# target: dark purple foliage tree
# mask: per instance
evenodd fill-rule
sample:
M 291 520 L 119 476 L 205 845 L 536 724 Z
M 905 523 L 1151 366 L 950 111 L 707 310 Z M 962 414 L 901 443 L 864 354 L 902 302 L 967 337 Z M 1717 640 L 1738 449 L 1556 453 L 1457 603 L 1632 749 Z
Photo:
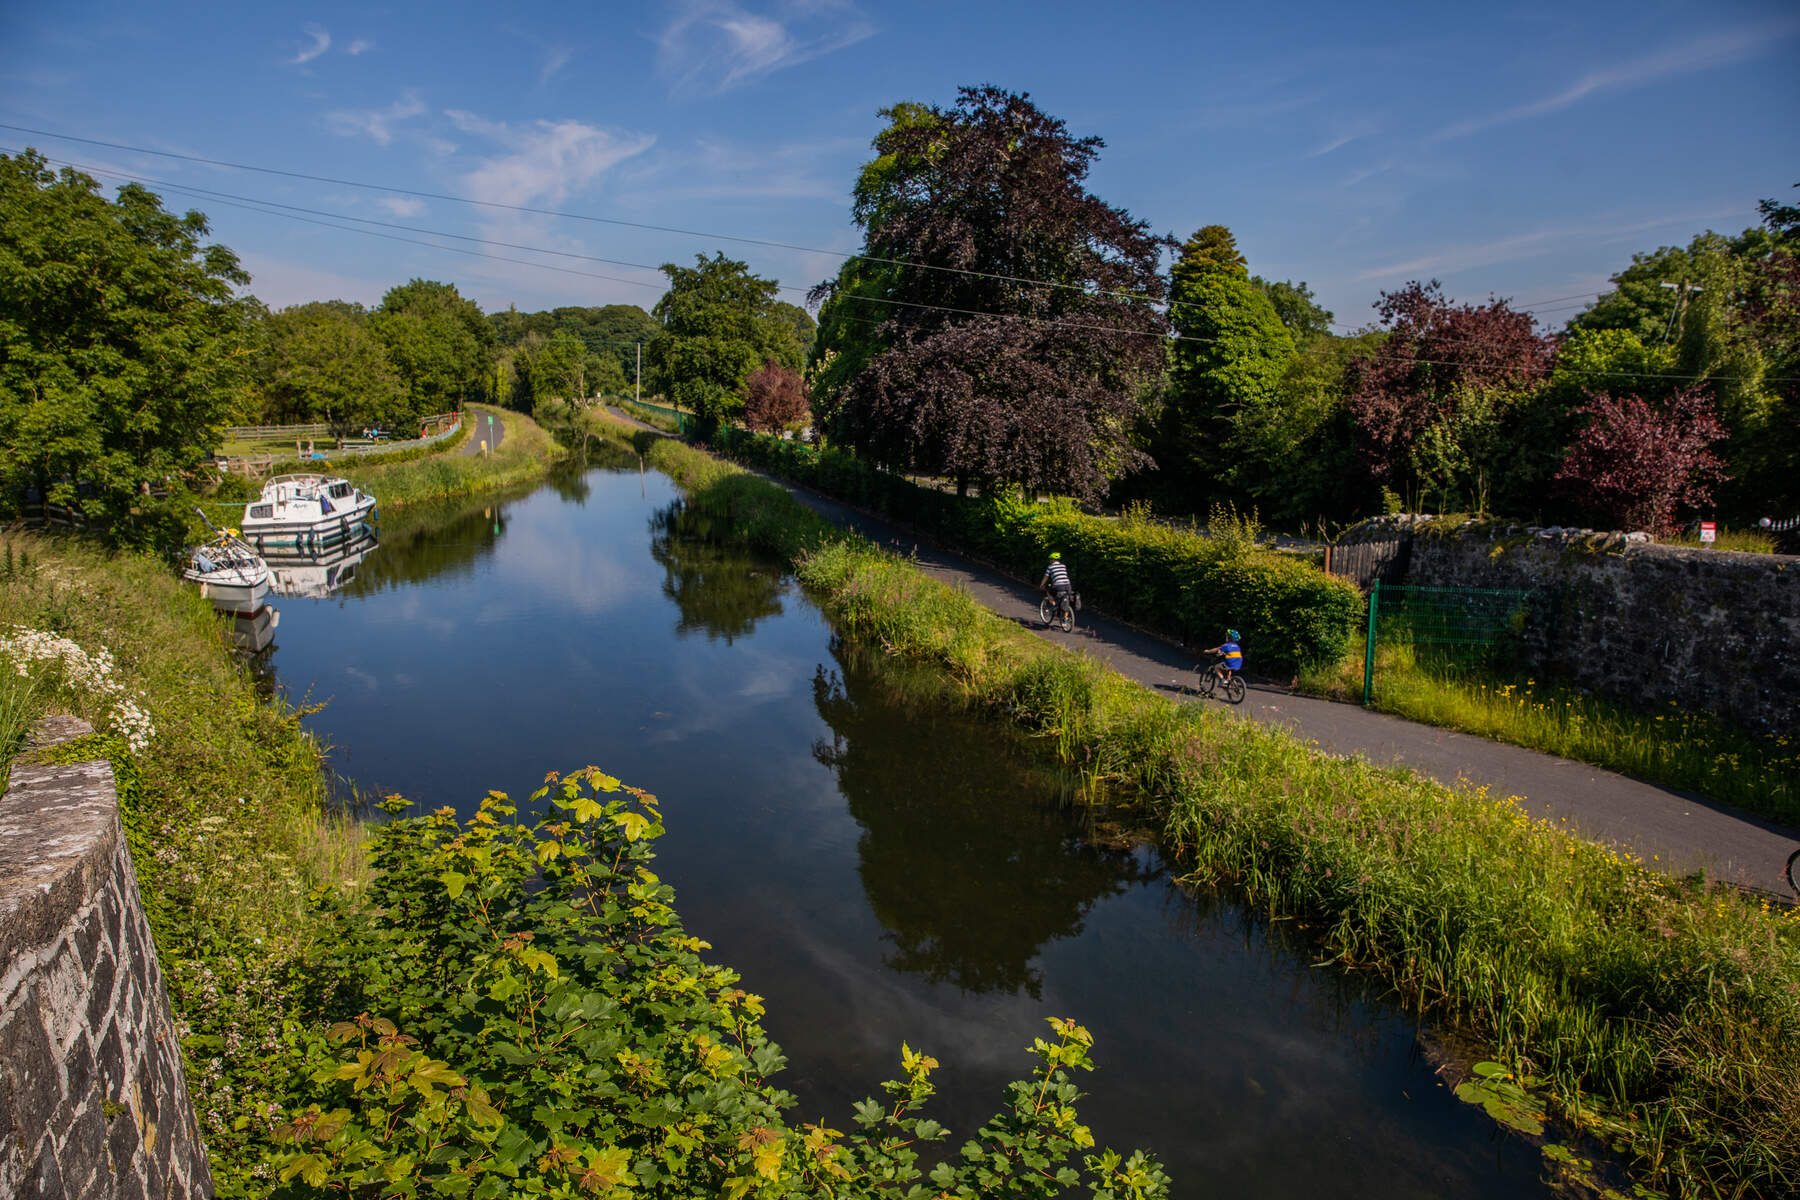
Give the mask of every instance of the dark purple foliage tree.
M 1076 138 L 1022 95 L 986 87 L 962 89 L 955 108 L 896 105 L 856 188 L 855 218 L 865 231 L 864 256 L 814 294 L 825 299 L 817 357 L 836 351 L 854 369 L 848 378 L 830 376 L 816 401 L 830 437 L 887 466 L 940 474 L 987 489 L 1005 485 L 1091 496 L 1124 467 L 1143 458 L 1128 442 L 1143 388 L 1162 371 L 1166 320 L 1157 307 L 1166 288 L 1158 270 L 1164 241 L 1124 212 L 1087 193 L 1083 183 L 1102 141 Z
M 764 366 L 746 376 L 745 387 L 744 421 L 750 429 L 760 431 L 775 431 L 804 418 L 808 412 L 808 404 L 803 380 L 799 372 L 784 366 L 771 356 L 766 358 Z
M 1384 292 L 1376 307 L 1388 336 L 1375 348 L 1351 360 L 1346 373 L 1349 406 L 1367 467 L 1375 481 L 1412 497 L 1434 489 L 1451 502 L 1472 498 L 1478 508 L 1492 459 L 1504 449 L 1506 428 L 1519 401 L 1547 378 L 1555 358 L 1557 339 L 1537 334 L 1531 314 L 1512 310 L 1505 300 L 1496 299 L 1485 305 L 1451 304 L 1435 280 L 1425 284 L 1413 282 L 1396 292 Z
M 1677 508 L 1702 506 L 1711 502 L 1710 485 L 1727 480 L 1722 462 L 1709 448 L 1725 436 L 1710 397 L 1700 387 L 1678 390 L 1664 404 L 1653 406 L 1637 397 L 1594 393 L 1580 412 L 1588 418 L 1556 477 L 1571 500 L 1604 516 L 1623 527 L 1665 534 L 1675 528 Z

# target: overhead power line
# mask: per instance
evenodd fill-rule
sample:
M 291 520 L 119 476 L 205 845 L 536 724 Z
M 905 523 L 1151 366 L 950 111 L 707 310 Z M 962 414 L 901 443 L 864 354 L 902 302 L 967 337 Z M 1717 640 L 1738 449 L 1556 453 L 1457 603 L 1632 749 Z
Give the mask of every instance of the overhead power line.
M 305 207 L 146 178 L 135 173 L 45 157 L 46 161 L 99 175 L 153 185 L 180 194 L 204 197 L 229 206 L 333 229 L 466 256 L 634 286 L 662 288 L 666 283 L 634 280 L 435 243 L 356 226 L 367 225 L 578 260 L 660 271 L 660 267 L 592 256 L 572 251 L 532 246 L 414 227 L 375 219 L 343 215 Z M 1167 341 L 1209 344 L 1224 340 L 1193 335 L 1142 330 L 1054 318 L 1036 319 L 992 311 L 839 292 L 833 298 L 963 316 L 1006 317 L 1023 320 L 1040 327 L 1156 338 Z M 628 225 L 635 223 L 469 200 L 463 198 L 344 181 L 269 168 L 261 168 L 74 137 L 68 140 L 222 166 L 399 193 L 548 215 Z M 1727 380 L 1738 377 L 1641 372 L 1613 372 L 1564 368 L 1568 373 L 1591 377 L 1697 381 L 1704 379 Z M 1011 282 L 1031 283 L 1095 294 L 1082 287 L 895 260 L 869 259 L 894 265 L 913 266 Z M 1466 365 L 1452 360 L 1432 360 L 1375 354 L 1364 356 L 1379 361 L 1460 367 Z M 800 250 L 809 248 L 768 241 L 692 232 L 691 236 L 711 237 Z M 1097 294 L 1125 297 L 1157 305 L 1151 298 L 1134 293 L 1113 292 Z M 1 128 L 60 138 L 64 136 L 0 123 Z M 808 289 L 776 282 L 777 289 L 801 293 Z M 1547 368 L 1527 369 L 1527 373 L 1549 374 L 1556 369 L 1554 364 Z M 835 251 L 815 251 L 847 258 L 869 258 Z M 638 227 L 666 232 L 688 232 L 647 225 Z M 1785 379 L 1769 379 L 1764 382 L 1790 382 Z M 871 319 L 850 317 L 862 324 Z

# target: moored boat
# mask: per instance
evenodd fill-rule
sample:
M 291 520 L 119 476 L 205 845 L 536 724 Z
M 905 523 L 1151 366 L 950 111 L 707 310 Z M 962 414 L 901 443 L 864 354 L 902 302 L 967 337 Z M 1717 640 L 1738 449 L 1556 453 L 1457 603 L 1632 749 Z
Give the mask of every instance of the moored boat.
M 200 584 L 202 593 L 218 611 L 247 616 L 256 613 L 265 603 L 270 590 L 271 570 L 265 562 L 252 548 L 229 533 L 224 533 L 210 542 L 194 548 L 190 553 L 189 565 L 182 572 L 183 578 Z
M 247 505 L 241 525 L 242 537 L 259 551 L 270 549 L 318 550 L 367 536 L 378 516 L 375 498 L 361 491 L 345 479 L 309 473 L 278 476 L 264 484 L 261 496 Z

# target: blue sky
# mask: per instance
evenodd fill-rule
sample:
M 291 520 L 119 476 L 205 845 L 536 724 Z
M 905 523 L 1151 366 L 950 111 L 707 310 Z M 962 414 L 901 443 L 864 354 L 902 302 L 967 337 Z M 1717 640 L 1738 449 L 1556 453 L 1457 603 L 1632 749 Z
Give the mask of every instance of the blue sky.
M 451 281 L 486 309 L 656 301 L 660 273 L 591 259 L 654 265 L 720 249 L 802 293 L 858 245 L 847 196 L 885 105 L 904 99 L 949 104 L 963 83 L 1016 89 L 1106 146 L 1088 183 L 1097 195 L 1181 239 L 1205 223 L 1228 224 L 1257 274 L 1309 282 L 1344 327 L 1367 323 L 1380 290 L 1435 276 L 1456 300 L 1507 296 L 1558 326 L 1638 251 L 1757 224 L 1756 202 L 1800 183 L 1800 8 L 1790 3 L 1117 5 L 791 2 L 497 5 L 29 4 L 0 0 L 0 123 L 116 144 L 104 147 L 0 128 L 6 152 L 31 144 L 54 159 L 156 182 L 170 208 L 199 207 L 255 277 L 251 290 L 274 306 L 335 297 L 375 304 L 387 288 L 416 276 Z M 317 223 L 355 219 L 514 244 L 513 249 L 388 228 L 389 240 Z M 697 236 L 463 204 L 456 197 L 699 232 Z M 166 158 L 159 151 L 334 179 L 330 183 Z M 519 262 L 477 258 L 390 238 L 458 245 Z M 809 248 L 801 251 L 722 240 L 723 235 Z M 310 210 L 283 218 L 248 203 Z

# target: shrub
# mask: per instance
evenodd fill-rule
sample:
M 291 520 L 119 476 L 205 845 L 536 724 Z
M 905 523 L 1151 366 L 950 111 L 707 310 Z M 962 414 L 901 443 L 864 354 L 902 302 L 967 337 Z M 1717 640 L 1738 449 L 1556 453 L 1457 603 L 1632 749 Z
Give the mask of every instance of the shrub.
M 714 447 L 738 460 L 918 528 L 1015 576 L 1035 580 L 1052 549 L 1062 552 L 1085 599 L 1110 614 L 1186 642 L 1208 644 L 1222 639 L 1226 627 L 1240 628 L 1251 669 L 1275 674 L 1340 657 L 1347 649 L 1365 611 L 1358 590 L 1301 559 L 1253 545 L 1245 537 L 1205 537 L 1196 532 L 1130 516 L 1117 521 L 1084 513 L 1068 502 L 1028 503 L 1009 496 L 959 497 L 874 469 L 851 454 L 723 429 L 714 437 Z

